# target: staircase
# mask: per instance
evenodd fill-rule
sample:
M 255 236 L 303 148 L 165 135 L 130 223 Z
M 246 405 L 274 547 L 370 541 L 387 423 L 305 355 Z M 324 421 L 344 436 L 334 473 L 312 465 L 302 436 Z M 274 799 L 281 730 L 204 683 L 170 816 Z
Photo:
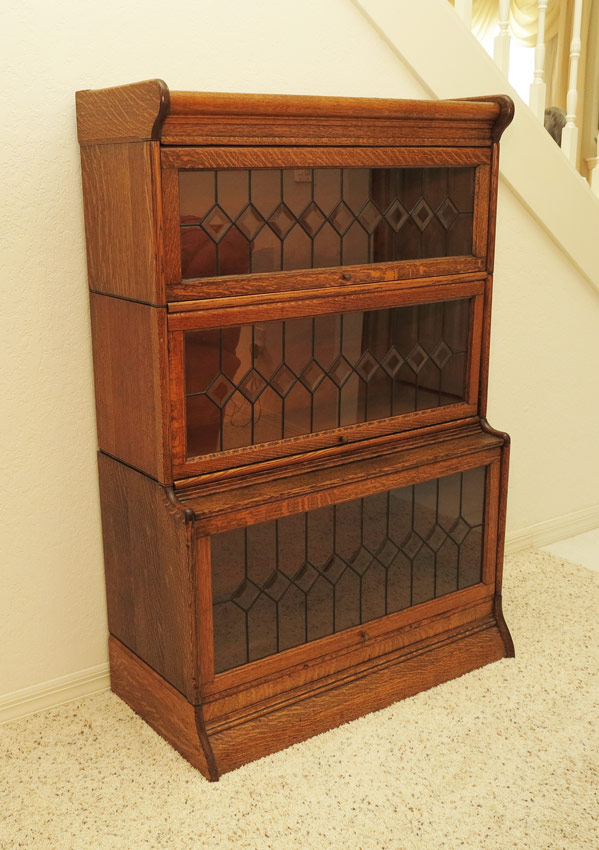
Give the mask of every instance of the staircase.
M 500 173 L 503 180 L 584 276 L 599 290 L 599 201 L 587 183 L 545 130 L 542 124 L 510 84 L 498 66 L 474 37 L 456 11 L 446 0 L 418 0 L 416 16 L 411 0 L 353 0 L 354 4 L 369 21 L 401 61 L 408 66 L 431 97 L 441 99 L 497 93 L 509 93 L 516 103 L 516 118 L 502 140 Z

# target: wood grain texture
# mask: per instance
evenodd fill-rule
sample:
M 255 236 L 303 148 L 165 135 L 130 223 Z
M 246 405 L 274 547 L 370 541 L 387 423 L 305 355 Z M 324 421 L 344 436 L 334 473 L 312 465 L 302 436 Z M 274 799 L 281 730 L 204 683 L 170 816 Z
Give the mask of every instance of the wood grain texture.
M 161 125 L 169 107 L 169 90 L 162 80 L 155 79 L 121 86 L 95 90 L 81 90 L 76 93 L 76 104 L 78 135 L 80 144 L 150 140 L 158 139 Z
M 350 302 L 353 310 L 381 309 L 396 306 L 407 306 L 472 297 L 484 292 L 484 284 L 482 280 L 466 281 L 458 280 L 451 283 L 443 281 L 430 281 L 429 286 L 399 287 L 393 283 L 368 286 L 353 287 L 346 290 L 314 290 L 307 293 L 290 293 L 284 298 L 275 293 L 237 298 L 210 299 L 205 301 L 186 302 L 187 310 L 170 311 L 168 315 L 168 331 L 187 330 L 198 328 L 218 327 L 262 321 L 273 321 L 288 318 L 346 312 Z
M 181 247 L 179 201 L 179 173 L 177 169 L 163 166 L 161 173 L 163 220 L 163 238 L 164 270 L 168 296 L 169 300 L 173 296 L 167 287 L 173 284 L 179 284 L 181 280 Z
M 109 627 L 110 632 L 180 691 L 193 700 L 197 698 L 198 678 L 194 655 L 196 621 L 194 606 L 193 565 L 194 552 L 191 546 L 191 527 L 182 506 L 169 499 L 165 489 L 152 480 L 107 456 L 98 453 Z
M 311 471 L 339 467 L 351 462 L 385 456 L 396 452 L 425 446 L 435 439 L 441 442 L 462 437 L 476 437 L 481 431 L 479 416 L 473 416 L 443 423 L 439 423 L 358 442 L 354 445 L 343 443 L 327 449 L 320 449 L 300 454 L 289 454 L 284 458 L 273 458 L 252 464 L 251 470 L 238 466 L 194 476 L 175 481 L 174 491 L 184 499 L 228 489 L 232 481 L 247 481 L 249 472 L 254 483 L 263 482 Z
M 316 657 L 312 646 L 308 643 L 219 674 L 202 685 L 205 719 L 211 722 L 228 723 L 248 714 L 266 710 L 273 706 L 303 698 L 315 682 L 319 689 L 333 686 L 355 671 L 365 670 L 379 659 L 384 660 L 391 653 L 402 652 L 426 639 L 445 636 L 449 632 L 493 617 L 493 588 L 480 584 L 421 604 L 320 639 L 320 653 Z
M 484 309 L 484 295 L 479 293 L 472 300 L 471 305 L 466 378 L 466 401 L 472 405 L 477 405 L 480 380 L 480 360 L 482 340 Z
M 354 445 L 343 443 L 325 450 L 320 449 L 300 454 L 289 454 L 284 458 L 273 458 L 252 464 L 251 475 L 254 482 L 273 480 L 281 476 L 342 465 L 352 461 L 388 455 L 400 450 L 411 449 L 425 445 L 433 438 L 442 441 L 459 437 L 474 436 L 481 431 L 479 417 L 475 415 L 444 423 L 437 423 L 402 432 L 382 436 L 375 439 L 361 441 Z M 183 499 L 228 489 L 231 481 L 247 478 L 249 470 L 243 467 L 237 466 L 200 475 L 191 476 L 175 481 L 174 489 Z
M 375 146 L 353 149 L 329 147 L 325 148 L 309 147 L 239 147 L 231 148 L 211 146 L 207 147 L 163 147 L 160 152 L 163 169 L 226 168 L 283 168 L 350 167 L 452 167 L 477 166 L 491 163 L 491 152 L 487 148 L 423 147 L 413 147 L 379 148 Z
M 496 626 L 488 624 L 452 640 L 414 648 L 384 665 L 378 665 L 368 672 L 351 676 L 337 687 L 320 691 L 315 689 L 303 700 L 289 704 L 228 728 L 213 729 L 207 722 L 207 731 L 220 772 L 232 770 L 250 761 L 281 749 L 415 694 L 504 657 L 504 646 Z
M 493 292 L 493 278 L 490 274 L 485 281 L 484 304 L 480 360 L 480 371 L 481 377 L 479 391 L 479 414 L 483 420 L 486 416 L 488 393 L 488 382 L 490 351 L 491 321 L 492 294 Z
M 357 665 L 349 676 L 310 689 L 275 703 L 271 700 L 222 718 L 204 721 L 205 706 L 193 706 L 148 666 L 113 637 L 110 642 L 111 684 L 113 690 L 208 779 L 214 781 L 221 775 L 240 766 L 422 691 L 505 657 L 503 641 L 492 618 L 486 617 L 481 620 L 451 629 L 443 635 L 422 640 L 363 665 Z
M 91 293 L 90 297 L 98 437 L 100 449 L 165 483 L 172 482 L 170 455 L 169 416 L 167 373 L 168 363 L 167 354 L 166 310 L 103 295 Z
M 91 290 L 155 304 L 164 304 L 164 281 L 162 253 L 162 221 L 160 191 L 159 148 L 156 142 L 130 144 L 92 145 L 81 147 L 82 178 L 89 286 Z
M 201 710 L 189 703 L 181 693 L 172 686 L 118 640 L 111 636 L 109 640 L 109 650 L 112 690 L 209 780 L 214 781 L 218 779 L 218 772 L 212 751 L 205 730 Z
M 425 126 L 417 119 L 382 119 L 354 118 L 329 122 L 325 129 L 321 119 L 312 117 L 288 117 L 275 122 L 266 117 L 245 116 L 237 119 L 227 116 L 177 116 L 170 114 L 164 123 L 161 138 L 162 145 L 242 145 L 353 146 L 414 146 L 416 141 L 424 147 L 437 145 L 442 146 L 487 147 L 491 137 L 491 124 L 483 121 L 462 122 L 455 120 L 430 120 Z
M 495 122 L 499 115 L 500 107 L 496 100 L 499 96 L 451 100 L 425 100 L 297 95 L 171 91 L 169 118 L 193 117 L 197 115 L 216 116 L 226 115 L 232 117 L 261 116 L 271 118 L 314 117 L 321 118 L 395 118 L 407 120 L 419 120 L 425 123 L 430 120 L 448 120 Z
M 186 507 L 194 512 L 196 519 L 194 526 L 196 533 L 201 536 L 241 525 L 257 523 L 271 518 L 313 509 L 325 505 L 365 496 L 375 492 L 416 483 L 488 463 L 498 457 L 502 439 L 493 435 L 480 433 L 472 437 L 468 436 L 444 441 L 432 440 L 426 445 L 360 461 L 350 461 L 338 466 L 295 473 L 280 470 L 276 479 L 255 481 L 250 473 L 235 486 L 211 493 L 206 492 L 193 496 L 181 491 L 179 496 Z
M 490 166 L 482 165 L 476 168 L 475 183 L 473 236 L 472 251 L 473 255 L 481 260 L 486 264 L 487 260 L 490 184 Z
M 465 98 L 461 98 L 460 102 L 496 103 L 498 109 L 498 113 L 493 127 L 492 136 L 492 142 L 498 143 L 504 131 L 513 119 L 515 111 L 515 105 L 513 100 L 510 96 L 503 94 Z
M 190 279 L 166 287 L 169 312 L 184 312 L 194 308 L 195 303 L 218 298 L 262 297 L 266 294 L 289 296 L 295 291 L 306 292 L 321 290 L 322 294 L 338 289 L 346 296 L 352 295 L 356 286 L 389 284 L 396 288 L 420 286 L 433 286 L 445 282 L 464 282 L 480 279 L 485 267 L 485 261 L 475 257 L 455 257 L 412 261 L 410 260 L 359 266 L 347 266 L 274 273 L 227 276 L 194 280 Z
M 313 434 L 288 438 L 241 448 L 212 453 L 196 458 L 186 459 L 183 447 L 185 440 L 185 425 L 183 400 L 178 387 L 172 387 L 178 402 L 173 404 L 174 413 L 172 423 L 173 445 L 173 463 L 172 470 L 176 485 L 184 487 L 187 481 L 210 473 L 234 469 L 255 475 L 257 464 L 279 458 L 284 466 L 294 457 L 312 458 L 320 450 L 332 451 L 341 446 L 355 449 L 367 442 L 379 444 L 378 439 L 388 435 L 394 438 L 404 433 L 422 429 L 435 424 L 452 423 L 458 420 L 463 420 L 477 413 L 477 403 L 458 403 L 353 425 L 347 425 Z
M 501 107 L 495 102 L 454 102 L 274 95 L 171 92 L 170 110 L 162 129 L 161 140 L 166 145 L 254 144 L 259 145 L 362 145 L 455 146 L 459 147 L 488 146 Z
M 482 582 L 493 586 L 496 591 L 497 561 L 497 550 L 500 531 L 499 520 L 499 509 L 501 481 L 500 477 L 501 459 L 506 449 L 502 446 L 502 450 L 497 459 L 491 462 L 486 469 L 485 494 L 485 517 L 483 537 L 483 555 Z

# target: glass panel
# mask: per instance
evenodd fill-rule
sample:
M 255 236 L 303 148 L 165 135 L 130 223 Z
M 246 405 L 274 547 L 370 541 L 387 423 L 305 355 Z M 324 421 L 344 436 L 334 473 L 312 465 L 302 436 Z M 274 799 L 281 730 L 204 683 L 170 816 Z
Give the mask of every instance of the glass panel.
M 452 256 L 471 255 L 472 241 L 475 167 L 454 168 L 359 168 L 183 170 L 179 171 L 182 275 L 186 279 L 252 273 Z
M 218 673 L 479 583 L 482 575 L 485 466 L 421 483 L 215 535 L 211 538 L 215 668 Z
M 229 449 L 288 438 L 464 401 L 469 328 L 470 298 L 453 301 L 372 311 L 326 315 L 227 328 L 185 331 L 185 382 L 188 459 Z

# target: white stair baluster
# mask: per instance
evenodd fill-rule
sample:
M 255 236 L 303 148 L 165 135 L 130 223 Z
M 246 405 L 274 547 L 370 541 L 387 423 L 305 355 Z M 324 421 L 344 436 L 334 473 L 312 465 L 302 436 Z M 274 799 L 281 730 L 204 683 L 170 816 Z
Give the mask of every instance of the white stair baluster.
M 494 40 L 494 60 L 507 77 L 509 75 L 510 45 L 509 18 L 510 0 L 499 0 L 499 31 Z
M 472 28 L 472 0 L 454 0 L 455 10 L 462 19 L 470 31 Z
M 537 41 L 535 49 L 535 64 L 533 81 L 530 88 L 529 105 L 536 117 L 543 123 L 546 99 L 546 85 L 544 79 L 545 51 L 545 19 L 548 0 L 538 0 L 538 14 Z
M 575 0 L 572 34 L 570 49 L 569 83 L 566 107 L 566 123 L 562 132 L 562 149 L 571 163 L 576 167 L 578 133 L 578 129 L 576 125 L 576 116 L 578 96 L 577 87 L 578 70 L 579 58 L 581 54 L 581 34 L 582 0 Z

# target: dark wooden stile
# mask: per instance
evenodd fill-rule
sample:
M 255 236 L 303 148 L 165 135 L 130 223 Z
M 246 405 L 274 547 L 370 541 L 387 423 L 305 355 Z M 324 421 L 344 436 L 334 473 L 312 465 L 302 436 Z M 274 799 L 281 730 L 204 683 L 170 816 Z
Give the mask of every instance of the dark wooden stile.
M 91 306 L 112 689 L 208 779 L 515 652 L 500 606 L 510 438 L 486 422 L 500 135 L 512 119 L 513 103 L 505 96 L 435 101 L 173 92 L 160 79 L 76 94 Z M 211 175 L 217 194 L 183 217 L 183 200 L 196 173 Z M 280 174 L 280 193 L 260 206 L 252 175 Z M 325 174 L 339 176 L 338 200 L 323 202 L 315 182 Z M 351 254 L 350 228 L 363 228 L 363 254 Z M 280 249 L 256 247 L 260 228 L 280 240 Z M 368 180 L 368 203 L 354 200 L 364 174 Z M 317 239 L 329 232 L 325 261 L 317 259 Z M 297 245 L 310 242 L 310 256 L 285 239 L 295 232 Z M 231 174 L 249 182 L 246 201 Z M 358 536 L 360 547 L 350 554 L 343 541 Z M 192 244 L 199 265 L 188 264 L 186 244 Z M 304 209 L 294 197 L 310 190 Z

